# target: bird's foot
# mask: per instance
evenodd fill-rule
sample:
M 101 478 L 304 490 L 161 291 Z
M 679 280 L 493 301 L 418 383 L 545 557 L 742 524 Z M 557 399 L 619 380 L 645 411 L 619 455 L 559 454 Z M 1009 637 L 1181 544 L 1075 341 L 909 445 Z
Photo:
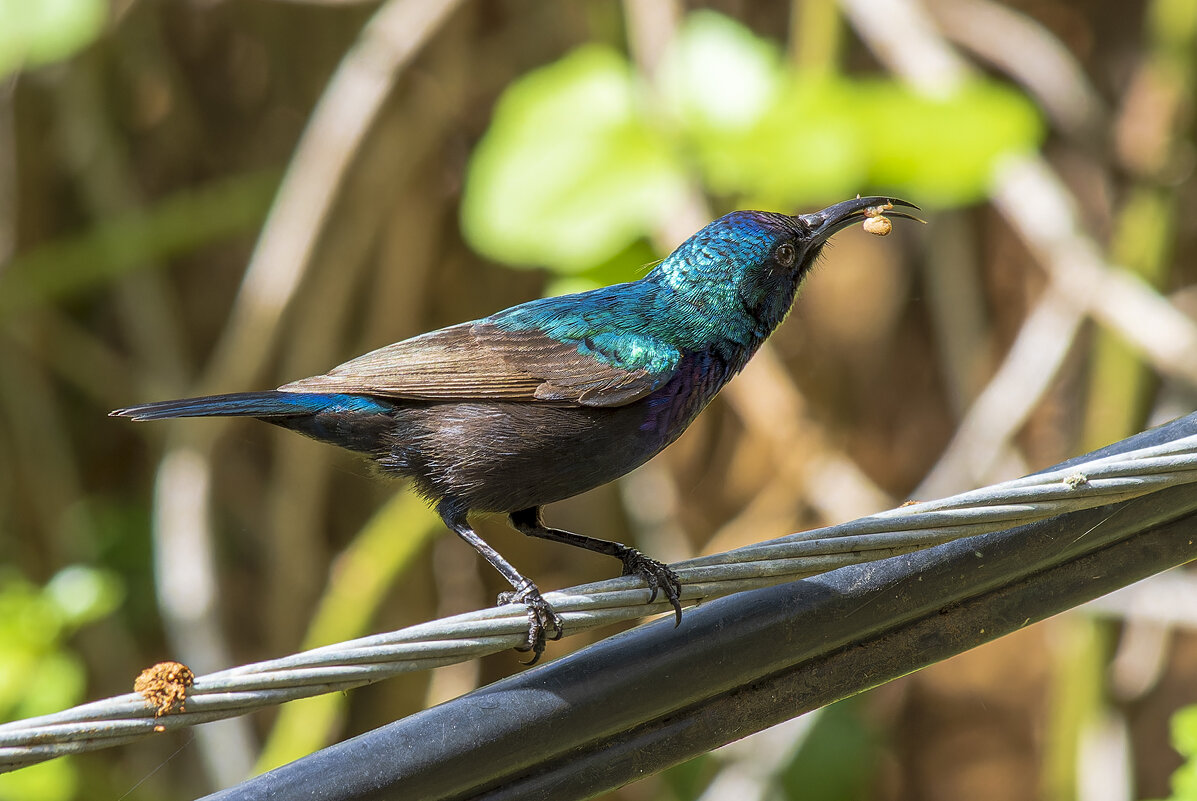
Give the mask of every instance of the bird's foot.
M 516 649 L 520 651 L 533 651 L 533 656 L 525 665 L 533 665 L 539 660 L 545 649 L 546 641 L 546 632 L 552 632 L 547 638 L 555 641 L 561 639 L 563 632 L 563 620 L 553 608 L 544 600 L 535 584 L 528 580 L 519 589 L 498 595 L 498 605 L 522 604 L 526 607 L 528 616 L 528 630 L 526 643 Z
M 649 586 L 650 592 L 649 603 L 656 601 L 659 591 L 663 591 L 675 611 L 675 626 L 680 625 L 682 612 L 680 597 L 682 586 L 680 577 L 666 565 L 646 556 L 636 549 L 625 546 L 626 550 L 617 556 L 623 563 L 623 575 L 627 576 L 634 575 L 643 578 Z

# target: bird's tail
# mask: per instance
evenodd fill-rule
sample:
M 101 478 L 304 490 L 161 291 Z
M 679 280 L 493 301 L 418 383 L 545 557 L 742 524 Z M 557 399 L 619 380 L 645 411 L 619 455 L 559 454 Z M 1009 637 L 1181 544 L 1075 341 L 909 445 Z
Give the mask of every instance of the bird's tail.
M 301 393 L 276 390 L 215 395 L 156 402 L 114 410 L 109 416 L 124 417 L 139 421 L 187 417 L 230 416 L 244 416 L 262 418 L 279 418 L 318 414 L 324 412 L 383 412 L 391 408 L 387 403 L 364 396 L 327 393 Z

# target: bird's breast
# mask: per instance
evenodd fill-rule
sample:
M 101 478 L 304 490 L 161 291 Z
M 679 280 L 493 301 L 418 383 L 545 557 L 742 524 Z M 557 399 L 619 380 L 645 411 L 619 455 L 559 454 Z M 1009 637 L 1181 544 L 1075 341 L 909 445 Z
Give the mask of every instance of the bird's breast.
M 646 415 L 641 427 L 643 432 L 663 437 L 662 447 L 676 439 L 713 398 L 734 374 L 735 368 L 723 359 L 711 354 L 686 355 L 672 380 L 646 398 Z

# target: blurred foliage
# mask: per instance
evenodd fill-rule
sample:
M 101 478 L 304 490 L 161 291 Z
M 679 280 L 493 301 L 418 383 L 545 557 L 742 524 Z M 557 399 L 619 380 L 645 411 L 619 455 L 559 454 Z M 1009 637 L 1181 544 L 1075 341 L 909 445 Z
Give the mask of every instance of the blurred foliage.
M 620 52 L 589 44 L 513 82 L 500 98 L 492 124 L 474 152 L 462 204 L 463 227 L 472 245 L 484 254 L 513 266 L 536 266 L 567 274 L 580 273 L 612 259 L 662 224 L 693 179 L 733 206 L 779 210 L 825 205 L 869 187 L 939 207 L 977 201 L 988 190 L 995 163 L 1005 154 L 1035 149 L 1045 134 L 1038 113 L 1023 95 L 999 83 L 978 79 L 939 101 L 926 98 L 893 79 L 862 79 L 797 71 L 784 62 L 776 45 L 720 13 L 698 12 L 688 16 L 663 59 L 660 98 Z
M 68 638 L 77 629 L 114 612 L 119 606 L 123 592 L 121 579 L 112 573 L 80 565 L 64 567 L 44 586 L 34 585 L 11 568 L 0 568 L 0 720 L 12 720 L 52 713 L 84 701 L 87 669 L 79 656 L 69 647 Z M 68 759 L 42 764 L 33 769 L 0 775 L 0 800 L 56 801 L 74 798 L 80 783 L 75 765 Z
M 91 42 L 100 34 L 106 18 L 107 4 L 102 0 L 39 0 L 33 3 L 26 0 L 0 0 L 0 76 L 0 80 L 17 69 L 35 67 L 64 59 Z
M 707 787 L 718 768 L 715 757 L 710 754 L 704 754 L 679 764 L 663 772 L 659 777 L 664 790 L 659 796 L 663 801 L 667 798 L 679 801 L 686 801 L 700 797 L 703 791 Z
M 665 142 L 638 110 L 634 70 L 618 52 L 591 44 L 513 84 L 499 101 L 491 128 L 476 150 L 462 209 L 464 227 L 479 251 L 512 264 L 536 264 L 567 272 L 589 268 L 612 257 L 649 232 L 652 222 L 667 210 L 684 189 L 684 172 Z
M 51 302 L 101 286 L 130 271 L 141 269 L 156 261 L 192 252 L 203 245 L 256 229 L 263 221 L 278 183 L 278 173 L 272 170 L 265 173 L 251 173 L 188 189 L 175 196 L 162 198 L 149 209 L 139 209 L 103 221 L 92 230 L 33 249 L 12 260 L 0 276 L 0 315 Z
M 863 801 L 872 797 L 876 771 L 882 744 L 858 697 L 838 702 L 820 710 L 812 728 L 806 735 L 794 758 L 778 772 L 777 780 L 785 798 L 818 798 L 827 801 Z
M 551 523 L 679 556 L 822 524 L 844 478 L 809 472 L 838 458 L 895 499 L 915 488 L 955 432 L 963 407 L 994 373 L 1044 286 L 1044 273 L 1006 222 L 983 204 L 1005 156 L 1040 150 L 1077 199 L 1083 225 L 1099 245 L 1185 309 L 1197 280 L 1197 227 L 1184 212 L 1193 196 L 1192 81 L 1197 0 L 1087 0 L 1002 4 L 1069 57 L 1110 109 L 1095 140 L 1072 139 L 998 58 L 947 96 L 929 101 L 886 73 L 834 3 L 680 3 L 679 29 L 663 53 L 637 53 L 637 2 L 465 4 L 416 54 L 342 176 L 312 256 L 293 297 L 274 310 L 265 387 L 313 373 L 367 349 L 545 294 L 622 281 L 653 260 L 680 203 L 695 195 L 716 213 L 739 207 L 803 210 L 869 191 L 903 195 L 932 211 L 927 230 L 899 229 L 886 241 L 844 232 L 774 339 L 772 372 L 742 375 L 673 447 L 626 483 L 553 505 Z M 0 0 L 0 173 L 0 710 L 10 720 L 129 690 L 137 671 L 197 638 L 164 629 L 155 606 L 151 527 L 156 467 L 166 442 L 212 436 L 211 515 L 219 625 L 229 660 L 250 661 L 490 603 L 503 585 L 456 541 L 425 547 L 442 528 L 414 497 L 372 480 L 355 458 L 256 424 L 133 425 L 104 417 L 112 407 L 204 386 L 218 344 L 236 324 L 254 239 L 334 69 L 356 43 L 376 4 Z M 1130 660 L 1141 672 L 1116 688 L 1106 649 L 1079 652 L 1060 628 L 1036 627 L 824 711 L 814 729 L 760 779 L 771 798 L 992 799 L 1074 799 L 1091 719 L 1133 711 L 1125 759 L 1141 798 L 1165 795 L 1175 758 L 1162 744 L 1167 716 L 1197 699 L 1197 637 L 1185 632 Z M 1002 470 L 1033 469 L 1195 405 L 1191 389 L 1165 380 L 1114 333 L 1085 333 L 1008 453 Z M 214 788 L 202 742 L 164 737 L 0 776 L 2 801 L 189 798 Z M 517 655 L 500 653 L 456 676 L 415 674 L 243 720 L 266 767 L 519 669 Z M 545 588 L 610 577 L 610 565 L 537 543 L 483 520 L 483 535 Z M 728 763 L 710 754 L 612 794 L 622 801 L 699 798 Z M 1195 716 L 1186 710 L 1172 724 L 1175 745 L 1190 761 L 1175 778 L 1175 800 L 1192 799 Z M 994 52 L 1038 53 L 997 24 L 981 26 Z M 927 5 L 947 32 L 954 0 Z M 554 643 L 550 659 L 608 631 Z M 778 409 L 762 428 L 745 403 Z
M 1197 706 L 1192 706 L 1179 710 L 1173 717 L 1171 726 L 1172 744 L 1175 749 L 1187 762 L 1172 776 L 1172 794 L 1167 801 L 1197 801 Z

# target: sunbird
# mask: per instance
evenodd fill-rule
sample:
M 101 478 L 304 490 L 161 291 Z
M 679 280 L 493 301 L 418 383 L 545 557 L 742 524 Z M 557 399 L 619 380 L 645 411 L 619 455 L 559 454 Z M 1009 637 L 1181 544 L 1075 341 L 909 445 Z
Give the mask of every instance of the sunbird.
M 513 588 L 499 602 L 523 604 L 528 612 L 527 638 L 519 650 L 532 651 L 534 663 L 544 651 L 546 636 L 559 640 L 564 622 L 535 586 L 472 529 L 467 518 L 471 512 L 504 513 L 518 532 L 612 556 L 622 561 L 624 575 L 641 576 L 650 590 L 650 603 L 663 591 L 681 624 L 681 579 L 665 565 L 624 544 L 546 527 L 542 507 L 605 484 L 640 466 L 675 440 L 789 314 L 798 288 L 832 234 L 858 221 L 878 235 L 890 231 L 885 215 L 918 220 L 894 206 L 918 209 L 904 200 L 872 196 L 848 200 L 810 214 L 790 215 L 759 211 L 734 211 L 706 225 L 638 280 L 579 293 L 529 301 L 483 318 L 422 334 L 359 356 L 323 374 L 294 381 L 271 391 L 244 392 L 156 402 L 115 410 L 110 415 L 140 420 L 213 416 L 250 416 L 368 456 L 386 473 L 409 478 L 446 524 L 501 573 Z

